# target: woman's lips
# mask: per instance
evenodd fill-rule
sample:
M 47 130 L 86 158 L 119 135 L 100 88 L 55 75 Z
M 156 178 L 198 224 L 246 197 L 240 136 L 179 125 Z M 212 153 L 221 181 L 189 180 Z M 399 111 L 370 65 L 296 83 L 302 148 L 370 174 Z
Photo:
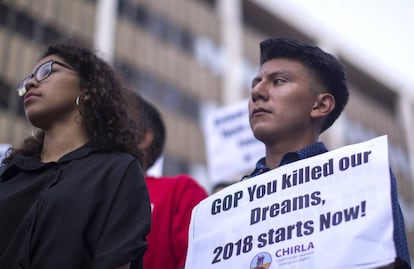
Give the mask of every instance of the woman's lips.
M 40 94 L 37 94 L 33 92 L 29 92 L 25 94 L 24 98 L 24 102 L 27 102 L 29 100 L 40 96 Z

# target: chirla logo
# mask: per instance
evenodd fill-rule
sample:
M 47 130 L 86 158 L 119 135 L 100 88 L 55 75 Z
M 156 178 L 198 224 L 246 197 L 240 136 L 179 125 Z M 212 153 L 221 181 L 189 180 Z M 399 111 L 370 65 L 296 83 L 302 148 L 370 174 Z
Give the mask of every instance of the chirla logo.
M 266 252 L 262 252 L 256 255 L 255 255 L 250 264 L 250 268 L 253 269 L 267 269 L 270 267 L 272 259 L 270 254 Z

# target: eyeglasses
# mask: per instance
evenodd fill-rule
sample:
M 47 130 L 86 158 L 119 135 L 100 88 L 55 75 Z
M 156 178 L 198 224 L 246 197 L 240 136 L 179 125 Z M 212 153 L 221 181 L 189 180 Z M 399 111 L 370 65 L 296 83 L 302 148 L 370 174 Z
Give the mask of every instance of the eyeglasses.
M 54 60 L 50 60 L 38 66 L 36 70 L 28 76 L 24 78 L 17 88 L 16 90 L 19 96 L 22 96 L 27 92 L 26 85 L 31 78 L 32 80 L 33 76 L 36 80 L 36 81 L 40 82 L 48 78 L 53 71 L 53 64 L 58 64 L 68 69 L 75 71 L 76 70 L 72 67 L 68 65 L 58 61 Z

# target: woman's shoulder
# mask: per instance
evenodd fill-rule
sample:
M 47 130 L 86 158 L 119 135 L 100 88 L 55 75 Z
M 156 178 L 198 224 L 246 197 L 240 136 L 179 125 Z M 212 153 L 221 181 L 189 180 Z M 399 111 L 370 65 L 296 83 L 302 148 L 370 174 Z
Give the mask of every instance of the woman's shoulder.
M 138 162 L 138 159 L 136 158 L 132 155 L 128 153 L 124 152 L 110 152 L 98 151 L 93 154 L 92 153 L 91 158 L 98 162 L 103 162 L 109 165 L 111 164 L 116 165 L 122 165 L 120 164 L 128 165 L 132 163 Z

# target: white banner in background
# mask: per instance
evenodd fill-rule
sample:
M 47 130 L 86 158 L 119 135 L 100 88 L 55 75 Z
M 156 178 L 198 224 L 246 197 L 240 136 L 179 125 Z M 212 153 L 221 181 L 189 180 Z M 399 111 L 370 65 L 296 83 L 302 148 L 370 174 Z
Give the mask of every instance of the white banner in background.
M 266 154 L 263 143 L 255 139 L 249 125 L 248 112 L 248 104 L 247 99 L 227 106 L 207 112 L 204 119 L 204 127 L 209 177 L 213 184 L 223 180 L 227 181 L 233 176 L 244 172 L 248 169 L 253 170 L 257 161 Z
M 268 269 L 283 268 L 315 268 L 319 269 L 346 268 L 374 268 L 392 263 L 396 255 L 393 239 L 393 230 L 387 136 L 382 136 L 366 142 L 345 147 L 287 165 L 250 179 L 232 185 L 202 201 L 193 211 L 189 234 L 189 244 L 185 269 L 193 269 L 264 268 Z
M 5 156 L 6 152 L 11 146 L 10 144 L 0 144 L 0 163 L 1 161 Z

